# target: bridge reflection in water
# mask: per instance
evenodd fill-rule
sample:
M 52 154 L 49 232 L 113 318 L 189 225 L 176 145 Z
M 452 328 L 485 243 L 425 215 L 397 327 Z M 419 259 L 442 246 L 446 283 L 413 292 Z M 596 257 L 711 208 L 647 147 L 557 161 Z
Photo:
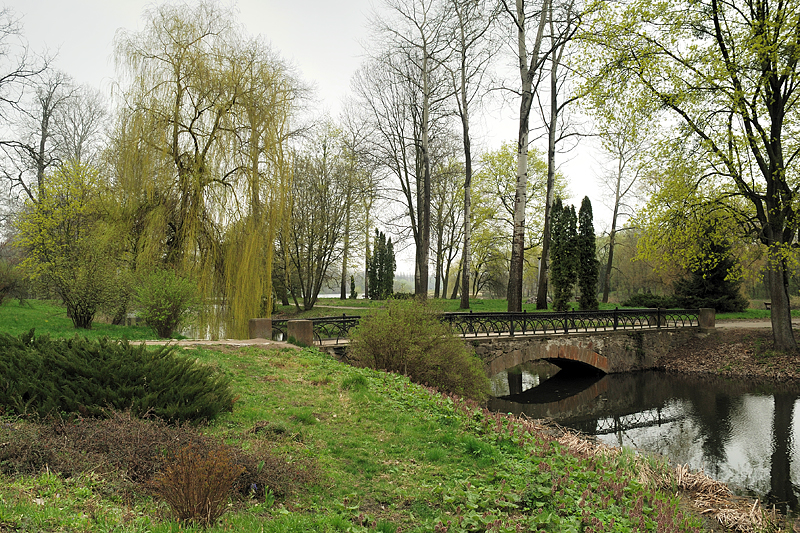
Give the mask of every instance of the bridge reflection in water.
M 531 367 L 495 377 L 495 393 L 502 396 L 490 399 L 489 408 L 495 411 L 522 414 L 535 418 L 550 418 L 560 424 L 597 437 L 601 442 L 616 446 L 627 446 L 669 457 L 675 463 L 688 465 L 730 485 L 733 491 L 800 512 L 800 387 L 743 381 L 736 382 L 712 376 L 706 377 L 676 375 L 653 371 L 599 376 L 571 376 Z M 515 390 L 517 381 L 523 385 Z

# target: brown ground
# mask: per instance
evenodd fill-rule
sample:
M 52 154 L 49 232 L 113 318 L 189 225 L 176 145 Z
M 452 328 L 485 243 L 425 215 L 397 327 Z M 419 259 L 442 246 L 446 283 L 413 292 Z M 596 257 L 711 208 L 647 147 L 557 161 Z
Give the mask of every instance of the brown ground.
M 692 373 L 710 373 L 722 376 L 756 378 L 779 382 L 800 381 L 800 353 L 790 354 L 777 353 L 772 350 L 772 337 L 770 328 L 741 328 L 725 327 L 693 340 L 659 360 L 658 365 L 668 371 Z

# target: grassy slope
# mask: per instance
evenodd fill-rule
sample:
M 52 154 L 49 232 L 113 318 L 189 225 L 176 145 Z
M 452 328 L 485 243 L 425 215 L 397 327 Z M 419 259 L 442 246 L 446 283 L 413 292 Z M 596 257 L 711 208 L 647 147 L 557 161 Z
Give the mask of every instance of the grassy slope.
M 595 458 L 569 451 L 527 422 L 488 413 L 412 384 L 403 377 L 348 367 L 313 349 L 270 351 L 250 347 L 236 350 L 194 349 L 186 353 L 231 375 L 239 398 L 233 413 L 224 415 L 206 430 L 249 450 L 265 446 L 291 457 L 316 459 L 321 475 L 319 483 L 273 505 L 254 501 L 229 512 L 212 531 L 268 532 L 329 532 L 530 531 L 582 531 L 586 525 L 603 523 L 606 531 L 628 531 L 641 524 L 646 530 L 673 531 L 666 526 L 675 521 L 686 531 L 686 519 L 678 516 L 675 499 L 635 482 L 638 472 L 629 454 Z M 174 532 L 196 530 L 167 520 L 165 506 L 142 495 L 123 501 L 98 477 L 88 476 L 66 481 L 50 474 L 13 480 L 0 478 L 0 531 Z

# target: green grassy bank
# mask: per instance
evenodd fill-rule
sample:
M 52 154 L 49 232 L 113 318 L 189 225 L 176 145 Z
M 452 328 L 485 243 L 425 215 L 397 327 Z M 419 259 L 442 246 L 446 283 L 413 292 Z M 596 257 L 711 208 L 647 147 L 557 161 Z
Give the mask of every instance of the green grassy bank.
M 245 450 L 267 449 L 291 461 L 315 464 L 314 482 L 298 486 L 285 496 L 233 501 L 228 512 L 208 531 L 271 532 L 386 532 L 649 531 L 695 531 L 701 522 L 681 509 L 673 487 L 640 479 L 642 465 L 630 453 L 599 455 L 571 449 L 558 441 L 557 434 L 527 421 L 489 413 L 463 401 L 410 383 L 402 376 L 349 367 L 314 349 L 266 350 L 252 347 L 240 349 L 196 349 L 185 352 L 231 377 L 238 400 L 232 413 L 223 415 L 203 430 Z M 151 496 L 146 487 L 122 488 L 115 479 L 102 476 L 103 464 L 94 471 L 68 477 L 46 469 L 36 475 L 0 477 L 0 531 L 29 532 L 153 532 L 201 531 L 199 527 L 172 520 L 166 504 Z M 4 435 L 24 422 L 6 418 Z

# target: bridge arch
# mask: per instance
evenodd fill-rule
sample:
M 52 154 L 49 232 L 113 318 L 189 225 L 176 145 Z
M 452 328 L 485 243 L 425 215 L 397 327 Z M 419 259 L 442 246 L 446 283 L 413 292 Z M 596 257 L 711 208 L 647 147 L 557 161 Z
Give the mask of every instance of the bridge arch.
M 592 339 L 584 337 L 580 338 L 562 336 L 554 338 L 529 338 L 524 340 L 520 339 L 497 339 L 494 343 L 494 349 L 482 350 L 476 346 L 476 352 L 482 352 L 488 376 L 492 376 L 526 362 L 545 360 L 562 368 L 566 368 L 579 366 L 588 367 L 596 371 L 607 373 L 611 371 L 608 358 L 600 353 L 597 345 Z

